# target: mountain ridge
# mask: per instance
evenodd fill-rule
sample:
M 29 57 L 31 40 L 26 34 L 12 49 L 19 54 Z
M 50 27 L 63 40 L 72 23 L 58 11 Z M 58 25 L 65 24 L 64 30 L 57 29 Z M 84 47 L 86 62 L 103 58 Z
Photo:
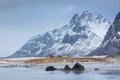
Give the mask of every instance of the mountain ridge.
M 103 41 L 101 45 L 96 49 L 89 54 L 89 55 L 93 56 L 94 55 L 113 55 L 120 54 L 120 12 L 117 13 L 119 14 L 117 14 L 113 23 L 108 30 L 106 35 L 105 36 Z
M 76 14 L 74 15 L 68 24 L 58 29 L 53 29 L 55 30 L 48 31 L 45 33 L 44 34 L 35 36 L 28 40 L 28 42 L 21 47 L 21 48 L 12 55 L 9 57 L 25 57 L 42 56 L 40 57 L 52 55 L 56 56 L 60 55 L 67 54 L 71 56 L 83 56 L 88 54 L 93 50 L 95 49 L 101 44 L 104 37 L 108 29 L 111 24 L 108 20 L 99 14 L 94 12 L 86 11 L 85 11 L 81 14 L 83 15 Z

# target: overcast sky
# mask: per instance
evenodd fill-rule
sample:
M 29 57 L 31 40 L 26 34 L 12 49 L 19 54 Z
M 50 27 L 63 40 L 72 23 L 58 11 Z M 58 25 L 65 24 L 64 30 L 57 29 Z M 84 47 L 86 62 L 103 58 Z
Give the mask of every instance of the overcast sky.
M 17 50 L 33 36 L 37 34 L 39 34 L 51 29 L 58 28 L 68 23 L 74 14 L 77 13 L 81 14 L 82 12 L 87 10 L 92 11 L 99 13 L 111 21 L 113 21 L 115 16 L 120 10 L 120 0 L 0 0 L 0 57 L 2 57 L 7 56 L 12 54 Z

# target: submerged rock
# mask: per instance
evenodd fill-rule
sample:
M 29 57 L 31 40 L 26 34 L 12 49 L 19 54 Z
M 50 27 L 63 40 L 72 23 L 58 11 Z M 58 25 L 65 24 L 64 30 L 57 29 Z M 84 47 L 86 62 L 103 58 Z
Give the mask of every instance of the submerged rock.
M 52 66 L 48 66 L 45 70 L 46 71 L 53 71 L 58 70 L 56 68 Z
M 93 70 L 98 71 L 100 70 L 100 68 L 96 68 Z

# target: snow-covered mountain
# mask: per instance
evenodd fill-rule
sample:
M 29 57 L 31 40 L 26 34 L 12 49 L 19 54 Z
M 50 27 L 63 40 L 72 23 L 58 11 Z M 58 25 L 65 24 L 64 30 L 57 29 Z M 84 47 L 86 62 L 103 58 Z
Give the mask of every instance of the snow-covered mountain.
M 120 54 L 120 11 L 116 16 L 116 17 L 113 23 L 110 27 L 102 43 L 96 50 L 92 51 L 89 55 L 113 55 Z
M 94 12 L 84 11 L 81 15 L 77 14 L 74 15 L 68 24 L 64 26 L 59 29 L 55 29 L 50 31 L 47 31 L 46 33 L 39 35 L 37 35 L 33 37 L 24 45 L 17 51 L 12 55 L 10 56 L 13 57 L 22 57 L 39 56 L 45 56 L 52 55 L 56 56 L 60 55 L 67 54 L 71 56 L 83 56 L 88 54 L 95 49 L 101 44 L 106 33 L 111 24 L 108 20 L 99 14 Z

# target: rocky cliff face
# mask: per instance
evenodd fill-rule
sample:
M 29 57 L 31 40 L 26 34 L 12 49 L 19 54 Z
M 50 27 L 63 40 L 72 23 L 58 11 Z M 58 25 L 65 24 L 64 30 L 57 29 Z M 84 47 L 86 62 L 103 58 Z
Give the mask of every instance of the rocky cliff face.
M 108 30 L 106 35 L 105 36 L 105 37 L 102 43 L 96 50 L 92 51 L 89 55 L 113 55 L 120 54 L 120 11 L 116 16 L 114 22 L 113 23 Z
M 71 56 L 83 56 L 88 54 L 95 49 L 101 44 L 106 33 L 111 24 L 108 20 L 99 14 L 94 12 L 85 11 L 81 14 L 83 15 L 75 14 L 68 24 L 64 26 L 59 29 L 55 29 L 47 32 L 43 34 L 32 37 L 30 40 L 17 51 L 12 55 L 9 57 L 22 57 L 39 56 L 45 56 L 52 55 L 56 56 L 60 55 L 67 54 Z

